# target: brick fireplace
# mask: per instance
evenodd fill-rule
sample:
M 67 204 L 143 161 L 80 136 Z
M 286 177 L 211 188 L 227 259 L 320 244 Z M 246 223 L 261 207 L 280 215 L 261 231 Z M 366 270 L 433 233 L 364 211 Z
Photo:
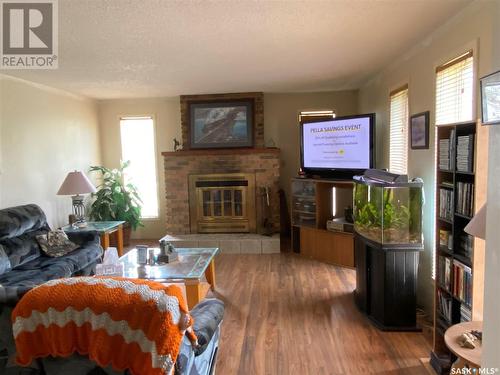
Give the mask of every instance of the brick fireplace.
M 261 233 L 265 232 L 264 223 L 266 218 L 274 232 L 278 232 L 280 228 L 279 197 L 279 183 L 280 151 L 276 148 L 250 148 L 246 149 L 218 149 L 196 150 L 184 150 L 173 152 L 163 152 L 164 166 L 166 209 L 166 229 L 168 234 L 187 234 L 204 232 L 192 217 L 196 214 L 193 210 L 197 203 L 192 200 L 196 198 L 196 185 L 192 183 L 196 176 L 220 176 L 225 174 L 250 176 L 252 192 L 248 194 L 249 206 L 254 207 L 254 214 L 255 226 L 250 225 L 240 230 L 214 230 L 218 232 L 251 232 Z M 223 206 L 212 205 L 215 195 L 211 197 L 211 210 L 225 210 Z M 234 184 L 234 177 L 226 179 Z M 231 212 L 236 213 L 233 202 Z M 238 193 L 231 193 L 233 198 Z M 190 196 L 192 203 L 190 212 Z M 213 178 L 206 181 L 214 182 Z M 220 194 L 224 194 L 223 188 Z

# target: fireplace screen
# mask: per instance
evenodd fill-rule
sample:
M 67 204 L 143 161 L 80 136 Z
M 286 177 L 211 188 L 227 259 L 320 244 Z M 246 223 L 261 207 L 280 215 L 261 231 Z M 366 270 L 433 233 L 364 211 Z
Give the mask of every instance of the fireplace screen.
M 255 231 L 255 198 L 254 175 L 250 174 L 220 174 L 216 175 L 196 175 L 190 176 L 190 199 L 191 229 L 200 233 L 205 233 L 248 232 Z

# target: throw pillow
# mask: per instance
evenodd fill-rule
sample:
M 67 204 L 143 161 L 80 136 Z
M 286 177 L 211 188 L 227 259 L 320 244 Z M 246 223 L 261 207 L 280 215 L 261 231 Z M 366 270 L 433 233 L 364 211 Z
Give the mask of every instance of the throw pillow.
M 38 243 L 45 254 L 51 257 L 59 257 L 65 255 L 78 248 L 79 246 L 69 240 L 66 234 L 63 230 L 57 229 L 59 230 L 50 231 L 46 234 L 36 236 Z

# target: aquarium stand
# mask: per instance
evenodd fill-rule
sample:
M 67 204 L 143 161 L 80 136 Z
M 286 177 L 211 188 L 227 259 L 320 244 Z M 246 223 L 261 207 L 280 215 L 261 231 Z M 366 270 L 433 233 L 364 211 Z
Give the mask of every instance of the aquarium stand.
M 375 326 L 384 331 L 419 331 L 416 322 L 416 297 L 419 254 L 423 249 L 423 245 L 382 245 L 355 232 L 354 239 L 356 271 L 356 289 L 354 293 L 355 302 L 359 309 L 366 314 Z

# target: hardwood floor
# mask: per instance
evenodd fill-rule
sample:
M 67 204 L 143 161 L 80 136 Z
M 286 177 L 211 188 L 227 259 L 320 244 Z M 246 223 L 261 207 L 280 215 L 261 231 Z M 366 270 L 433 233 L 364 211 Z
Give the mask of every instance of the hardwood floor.
M 385 333 L 375 329 L 355 307 L 352 294 L 355 287 L 355 271 L 305 259 L 290 253 L 269 255 L 238 255 L 220 254 L 216 260 L 217 287 L 215 295 L 226 303 L 226 308 L 216 373 L 224 375 L 237 374 L 380 374 L 394 375 L 399 374 L 428 374 L 419 359 L 428 357 L 431 348 L 421 333 Z
M 358 311 L 354 304 L 352 293 L 355 288 L 355 271 L 307 259 L 291 253 L 267 255 L 246 255 L 218 254 L 215 264 L 217 285 L 215 292 L 208 294 L 223 300 L 226 307 L 220 342 L 216 373 L 220 375 L 306 375 L 375 374 L 398 375 L 429 375 L 420 359 L 428 358 L 431 348 L 422 333 L 406 333 L 382 332 L 373 327 L 366 317 Z

